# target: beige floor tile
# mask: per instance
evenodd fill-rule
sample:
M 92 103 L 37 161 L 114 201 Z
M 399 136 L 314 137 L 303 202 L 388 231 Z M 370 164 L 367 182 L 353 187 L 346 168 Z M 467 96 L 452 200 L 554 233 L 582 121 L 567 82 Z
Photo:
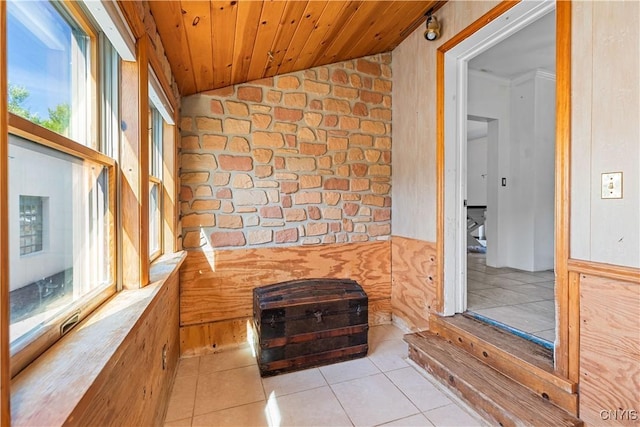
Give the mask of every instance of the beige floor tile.
M 552 270 L 545 270 L 547 271 L 543 271 L 532 273 L 532 274 L 550 281 L 555 281 L 556 277 L 555 272 Z
M 164 423 L 164 427 L 191 427 L 192 418 L 186 418 L 184 419 L 167 422 Z
M 391 371 L 391 370 L 403 368 L 408 366 L 406 359 L 408 355 L 408 347 L 407 343 L 400 339 L 395 339 L 374 343 L 370 348 L 368 358 L 383 372 Z
M 502 267 L 498 268 L 494 267 L 486 266 L 486 271 L 485 269 L 486 274 L 493 275 L 499 275 L 506 274 L 514 272 L 518 272 L 519 270 L 513 268 L 507 267 Z
M 476 280 L 485 283 L 487 283 L 487 279 L 488 275 L 486 273 L 475 270 L 468 270 L 467 273 L 467 279 Z
M 433 425 L 425 416 L 421 414 L 417 414 L 412 416 L 390 422 L 388 423 L 382 424 L 382 426 L 405 427 L 433 427 Z
M 555 322 L 553 318 L 549 319 L 544 316 L 536 316 L 526 311 L 523 304 L 521 305 L 506 306 L 476 310 L 473 310 L 479 314 L 525 332 L 530 332 L 555 328 Z
M 189 357 L 185 358 L 182 358 L 179 360 L 177 372 L 176 376 L 181 377 L 183 376 L 198 375 L 199 369 L 200 357 Z
M 194 427 L 256 427 L 269 426 L 266 409 L 266 402 L 262 401 L 240 406 L 239 406 L 194 417 L 192 425 Z
M 534 273 L 524 272 L 514 272 L 512 273 L 502 274 L 501 277 L 516 280 L 525 283 L 532 283 L 549 281 L 549 279 L 540 276 Z
M 449 398 L 422 375 L 412 367 L 396 370 L 386 373 L 387 377 L 406 395 L 419 410 L 423 412 L 436 408 L 452 404 L 453 403 Z
M 546 287 L 553 289 L 555 289 L 555 281 L 548 280 L 550 281 L 540 282 L 536 283 L 537 286 Z
M 176 377 L 174 382 L 169 401 L 165 418 L 165 422 L 170 422 L 187 418 L 190 419 L 193 414 L 194 402 L 198 378 L 197 376 L 183 376 L 181 377 Z
M 509 289 L 501 287 L 500 288 L 484 289 L 474 290 L 473 293 L 497 302 L 500 305 L 511 305 L 528 303 L 542 300 L 545 298 L 516 292 L 509 287 Z
M 468 290 L 467 297 L 467 306 L 468 310 L 474 311 L 480 309 L 496 307 L 501 305 L 501 303 L 490 298 L 482 296 L 477 294 L 475 290 Z
M 204 374 L 200 373 L 196 394 L 194 410 L 194 416 L 255 402 L 264 400 L 264 394 L 261 381 L 257 365 Z
M 292 394 L 280 397 L 269 397 L 267 404 L 267 415 L 269 418 L 271 426 L 282 426 L 280 427 L 293 426 L 299 427 L 306 426 L 352 426 L 350 421 L 341 405 L 329 387 L 325 386 L 320 388 Z
M 508 278 L 503 275 L 485 275 L 484 281 L 489 284 L 502 287 L 507 287 L 513 285 L 515 286 L 525 284 L 524 282 L 513 279 Z
M 541 301 L 534 302 L 523 304 L 521 305 L 524 311 L 530 314 L 540 316 L 546 319 L 555 319 L 555 300 L 543 300 Z
M 535 284 L 530 284 L 515 286 L 510 286 L 508 290 L 515 292 L 537 297 L 544 300 L 550 300 L 554 299 L 554 291 L 553 287 L 540 286 L 540 282 Z
M 497 286 L 490 284 L 480 281 L 471 279 L 467 279 L 467 287 L 469 290 L 482 289 L 493 288 Z
M 265 394 L 268 398 L 272 393 L 276 396 L 281 396 L 320 387 L 328 385 L 319 369 L 315 368 L 301 371 L 264 378 L 262 380 Z
M 219 352 L 200 357 L 199 373 L 203 374 L 254 365 L 258 365 L 249 345 L 242 345 L 242 346 L 225 349 Z
M 331 385 L 331 387 L 355 426 L 372 426 L 396 420 L 417 414 L 418 410 L 404 394 L 383 374 L 371 376 Z
M 397 339 L 402 339 L 404 334 L 400 329 L 395 326 L 391 324 L 387 324 L 381 325 L 372 326 L 369 330 L 368 340 L 369 344 L 370 344 L 386 340 Z
M 425 412 L 424 415 L 437 427 L 443 426 L 462 427 L 467 427 L 486 426 L 487 424 L 478 417 L 471 416 L 471 415 L 456 404 L 452 404 L 444 407 L 442 407 Z
M 319 368 L 326 381 L 330 384 L 341 382 L 363 377 L 380 373 L 380 370 L 367 358 L 361 358 L 348 361 L 325 366 Z
M 533 335 L 543 339 L 552 343 L 554 342 L 556 337 L 556 333 L 555 329 L 548 329 L 548 330 L 533 332 Z

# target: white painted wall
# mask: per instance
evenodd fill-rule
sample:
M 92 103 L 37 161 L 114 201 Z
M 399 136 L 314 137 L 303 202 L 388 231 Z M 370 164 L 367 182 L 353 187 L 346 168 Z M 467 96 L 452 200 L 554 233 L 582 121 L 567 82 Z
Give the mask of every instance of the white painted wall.
M 18 145 L 20 138 L 9 134 L 9 203 L 10 291 L 69 268 L 73 265 L 72 194 L 72 170 L 68 161 L 53 157 Z M 43 251 L 20 257 L 19 222 L 19 195 L 46 197 Z
M 547 73 L 530 72 L 512 81 L 510 106 L 511 110 L 510 173 L 508 181 L 509 192 L 508 211 L 507 215 L 509 227 L 508 236 L 509 240 L 508 267 L 535 272 L 554 268 L 554 173 L 555 151 L 555 77 Z
M 495 267 L 508 266 L 508 199 L 510 187 L 501 187 L 501 178 L 509 176 L 510 112 L 510 80 L 502 79 L 485 73 L 469 70 L 468 77 L 468 100 L 467 115 L 490 120 L 487 142 L 487 198 L 486 203 L 487 207 L 485 229 L 487 240 L 487 265 Z
M 393 52 L 393 106 L 392 155 L 393 159 L 392 220 L 392 234 L 430 242 L 436 242 L 437 207 L 436 202 L 437 191 L 436 180 L 436 135 L 437 129 L 436 116 L 436 59 L 437 49 L 451 38 L 500 2 L 500 0 L 467 2 L 455 1 L 445 3 L 437 14 L 439 20 L 443 23 L 441 37 L 432 43 L 423 39 L 424 27 L 418 28 L 401 43 Z
M 572 7 L 573 20 L 572 33 L 572 93 L 571 132 L 572 136 L 571 159 L 571 203 L 570 258 L 640 268 L 640 78 L 640 30 L 638 24 L 640 13 L 640 2 L 627 2 L 573 2 Z M 601 199 L 601 173 L 623 172 L 623 199 Z M 603 19 L 612 30 L 600 37 L 593 37 L 602 27 Z
M 487 206 L 487 172 L 488 140 L 486 136 L 480 138 L 472 139 L 467 141 L 467 200 L 468 206 Z

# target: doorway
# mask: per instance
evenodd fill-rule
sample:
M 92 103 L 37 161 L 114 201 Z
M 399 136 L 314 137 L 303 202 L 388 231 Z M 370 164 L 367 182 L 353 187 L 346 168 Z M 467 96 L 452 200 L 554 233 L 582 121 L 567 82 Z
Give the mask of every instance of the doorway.
M 555 339 L 554 260 L 554 203 L 555 123 L 555 11 L 551 11 L 468 61 L 467 102 L 467 169 L 466 190 L 468 228 L 477 230 L 467 235 L 467 310 L 476 317 L 551 349 Z M 496 131 L 489 134 L 489 115 L 505 122 L 502 135 L 496 135 L 500 125 L 493 127 Z M 498 215 L 501 221 L 484 220 Z M 489 157 L 489 152 L 498 157 L 495 162 Z M 484 172 L 477 170 L 484 166 Z
M 536 90 L 555 95 L 553 71 L 537 66 L 524 70 L 527 62 L 509 55 L 500 63 L 493 53 L 510 43 L 509 38 L 532 32 L 538 35 L 526 39 L 541 42 L 540 34 L 555 36 L 555 2 L 521 2 L 444 54 L 444 203 L 444 274 L 443 311 L 446 316 L 464 312 L 475 305 L 475 311 L 488 310 L 501 301 L 513 306 L 506 296 L 515 296 L 517 302 L 524 304 L 537 302 L 530 299 L 543 298 L 548 322 L 543 325 L 538 324 L 535 331 L 518 324 L 512 327 L 523 332 L 539 332 L 542 340 L 550 347 L 555 337 L 555 302 L 553 285 L 554 245 L 554 175 L 555 96 L 550 97 L 551 110 L 535 104 L 539 97 Z M 479 147 L 467 147 L 467 125 L 473 122 L 483 122 L 494 131 L 494 143 L 487 143 L 486 204 L 471 202 L 469 210 L 468 155 Z M 550 118 L 548 130 L 544 139 L 548 149 L 538 152 L 536 123 Z M 552 168 L 543 173 L 539 159 L 543 158 Z M 513 309 L 510 315 L 499 320 L 518 319 Z M 468 255 L 469 245 L 477 248 L 474 256 Z M 507 288 L 507 284 L 523 286 L 517 290 Z M 536 28 L 550 23 L 550 31 Z M 500 72 L 510 66 L 511 70 L 506 75 Z M 541 289 L 531 283 L 546 283 Z M 519 129 L 516 125 L 529 126 L 528 130 Z M 499 104 L 494 101 L 504 97 L 504 102 Z M 555 37 L 549 44 L 555 49 Z M 468 238 L 478 244 L 468 245 Z M 512 106 L 523 103 L 515 111 Z M 470 232 L 469 225 L 477 228 Z M 503 274 L 512 277 L 497 277 Z M 489 279 L 483 283 L 478 279 Z

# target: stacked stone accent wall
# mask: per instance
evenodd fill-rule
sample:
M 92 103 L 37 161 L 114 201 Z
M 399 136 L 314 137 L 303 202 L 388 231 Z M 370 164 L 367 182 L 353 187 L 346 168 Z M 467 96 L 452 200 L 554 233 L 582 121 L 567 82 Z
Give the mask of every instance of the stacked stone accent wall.
M 391 232 L 391 93 L 392 87 L 391 54 L 387 53 L 335 64 L 224 88 L 187 97 L 182 100 L 181 135 L 181 205 L 183 248 L 191 249 L 209 245 L 213 247 L 272 247 L 308 244 L 358 242 L 387 239 Z

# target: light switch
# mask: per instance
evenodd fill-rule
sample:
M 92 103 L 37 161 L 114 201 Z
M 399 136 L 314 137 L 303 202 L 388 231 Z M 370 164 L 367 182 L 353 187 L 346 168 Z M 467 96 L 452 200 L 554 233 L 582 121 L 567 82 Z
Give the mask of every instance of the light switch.
M 613 172 L 609 173 L 602 173 L 602 188 L 601 199 L 617 199 L 622 198 L 622 172 Z

